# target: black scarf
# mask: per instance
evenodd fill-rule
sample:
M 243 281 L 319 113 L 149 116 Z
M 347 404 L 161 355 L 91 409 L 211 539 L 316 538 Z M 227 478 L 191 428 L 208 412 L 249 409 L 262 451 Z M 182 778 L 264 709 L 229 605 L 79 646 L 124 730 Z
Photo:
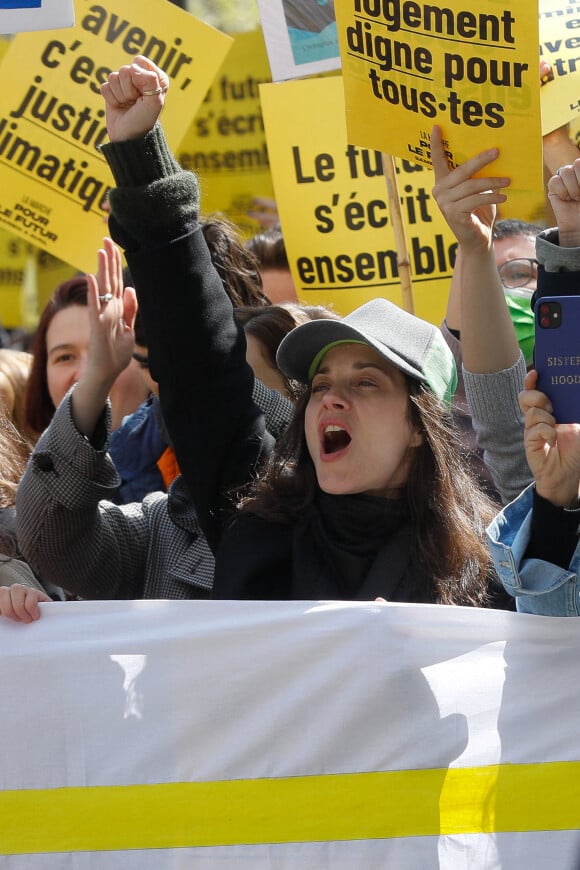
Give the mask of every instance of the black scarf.
M 405 499 L 390 499 L 365 495 L 330 495 L 319 491 L 315 500 L 295 527 L 293 538 L 293 561 L 292 598 L 297 599 L 326 599 L 371 600 L 381 596 L 388 601 L 411 602 L 432 600 L 431 584 L 413 552 L 413 541 L 409 508 Z

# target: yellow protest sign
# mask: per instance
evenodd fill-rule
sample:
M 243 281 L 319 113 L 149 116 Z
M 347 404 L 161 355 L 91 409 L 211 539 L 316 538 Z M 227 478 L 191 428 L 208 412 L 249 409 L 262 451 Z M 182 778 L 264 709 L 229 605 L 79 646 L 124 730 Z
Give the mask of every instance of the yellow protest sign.
M 37 269 L 37 284 L 38 306 L 39 312 L 41 312 L 52 295 L 57 285 L 70 278 L 75 274 L 77 270 L 69 264 L 55 257 L 46 251 L 38 248 L 35 251 L 36 255 Z M 96 262 L 91 268 L 93 272 L 96 268 Z
M 164 0 L 150 0 L 146 5 L 135 0 L 125 0 L 121 6 L 113 0 L 91 3 L 87 0 L 76 0 L 76 26 L 69 29 L 20 34 L 14 38 L 0 67 L 0 225 L 83 270 L 94 268 L 95 252 L 103 237 L 103 200 L 112 181 L 109 169 L 97 147 L 106 140 L 105 113 L 100 87 L 110 73 L 139 53 L 147 55 L 167 71 L 172 84 L 162 120 L 170 142 L 176 148 L 190 123 L 230 45 L 232 40 Z
M 344 98 L 342 78 L 332 77 L 263 85 L 260 89 L 275 191 L 289 260 L 299 298 L 305 303 L 332 305 L 342 316 L 371 298 L 381 296 L 402 305 L 397 252 L 380 153 L 348 144 L 343 108 Z M 395 163 L 412 273 L 415 313 L 437 324 L 443 319 L 456 250 L 455 238 L 445 223 L 432 196 L 433 173 L 423 166 L 399 160 Z
M 247 237 L 259 231 L 259 224 L 247 215 L 254 197 L 274 197 L 259 95 L 259 84 L 270 81 L 268 60 L 261 29 L 237 35 L 229 52 L 186 135 L 182 140 L 177 156 L 182 166 L 199 173 L 202 190 L 202 213 L 222 212 L 234 222 Z
M 27 263 L 27 259 L 33 247 L 25 243 L 10 233 L 0 230 L 0 322 L 3 327 L 12 328 L 22 326 L 22 317 L 20 303 L 20 295 Z
M 540 55 L 552 66 L 552 79 L 541 88 L 542 132 L 545 134 L 573 120 L 577 122 L 580 118 L 580 101 L 579 97 L 580 75 L 580 57 L 578 51 L 580 47 L 580 6 L 565 6 L 545 0 L 540 6 L 539 21 L 540 31 Z
M 430 130 L 435 122 L 442 127 L 450 162 L 456 165 L 486 147 L 500 147 L 500 157 L 493 171 L 511 177 L 512 202 L 518 191 L 541 188 L 542 176 L 538 57 L 538 19 L 530 13 L 529 0 L 516 0 L 504 5 L 483 0 L 467 8 L 464 0 L 450 0 L 442 6 L 406 0 L 335 0 L 335 5 L 344 80 L 349 141 L 430 166 Z M 526 142 L 526 160 L 522 160 L 521 142 Z
M 0 324 L 7 328 L 23 327 L 33 329 L 36 325 L 38 317 L 57 285 L 75 275 L 75 268 L 9 232 L 0 229 Z M 32 287 L 31 277 L 35 279 Z M 31 296 L 34 301 L 30 304 Z

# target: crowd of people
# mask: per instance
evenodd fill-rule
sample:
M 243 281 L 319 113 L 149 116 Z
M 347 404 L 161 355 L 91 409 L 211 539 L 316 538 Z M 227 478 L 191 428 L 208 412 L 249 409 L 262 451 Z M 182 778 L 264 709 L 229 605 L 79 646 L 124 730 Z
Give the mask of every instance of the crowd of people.
M 181 168 L 168 147 L 159 118 L 170 85 L 167 75 L 144 56 L 112 72 L 103 87 L 109 142 L 101 148 L 116 181 L 110 195 L 110 238 L 99 251 L 97 274 L 79 276 L 58 287 L 41 318 L 31 355 L 0 363 L 6 456 L 1 455 L 2 559 L 0 563 L 0 615 L 27 623 L 40 618 L 39 603 L 67 599 L 189 598 L 303 600 L 376 600 L 487 607 L 555 615 L 579 615 L 580 425 L 557 423 L 533 367 L 534 297 L 574 294 L 580 268 L 580 156 L 561 131 L 546 143 L 546 163 L 553 171 L 547 190 L 558 228 L 548 229 L 520 221 L 496 221 L 497 208 L 509 197 L 510 179 L 492 173 L 498 149 L 483 151 L 451 170 L 438 126 L 431 133 L 435 201 L 459 243 L 445 319 L 440 329 L 384 299 L 373 299 L 342 318 L 329 309 L 301 305 L 292 286 L 280 228 L 266 230 L 249 247 L 221 220 L 201 220 L 197 175 Z

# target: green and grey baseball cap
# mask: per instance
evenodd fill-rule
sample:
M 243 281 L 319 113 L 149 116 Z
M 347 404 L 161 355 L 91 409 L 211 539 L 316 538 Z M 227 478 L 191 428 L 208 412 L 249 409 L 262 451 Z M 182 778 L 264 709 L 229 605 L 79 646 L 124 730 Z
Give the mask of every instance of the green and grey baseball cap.
M 277 365 L 287 377 L 305 383 L 310 383 L 326 353 L 333 347 L 342 343 L 362 343 L 368 345 L 401 371 L 424 384 L 441 400 L 450 403 L 457 385 L 457 374 L 454 358 L 440 331 L 436 326 L 413 315 L 386 299 L 378 298 L 365 303 L 341 320 L 315 320 L 296 327 L 281 342 L 277 354 Z

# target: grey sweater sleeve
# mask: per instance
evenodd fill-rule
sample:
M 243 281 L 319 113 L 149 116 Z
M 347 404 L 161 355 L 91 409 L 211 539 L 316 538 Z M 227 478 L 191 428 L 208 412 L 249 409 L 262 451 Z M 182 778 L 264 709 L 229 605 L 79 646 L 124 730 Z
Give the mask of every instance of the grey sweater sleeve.
M 523 437 L 524 433 L 523 416 L 519 407 L 518 394 L 523 388 L 523 381 L 527 370 L 522 353 L 512 368 L 489 374 L 471 373 L 464 369 L 466 394 L 479 447 L 483 450 L 485 462 L 490 470 L 494 483 L 504 503 L 511 501 L 533 480 L 526 460 Z
M 9 587 L 16 584 L 25 586 L 29 588 L 33 588 L 44 593 L 46 591 L 38 581 L 29 567 L 25 562 L 12 557 L 0 553 L 0 585 Z
M 569 271 L 572 272 L 580 271 L 580 247 L 574 247 L 568 248 L 559 246 L 559 239 L 558 228 L 551 228 L 541 232 L 536 238 L 536 252 L 538 261 L 542 264 L 547 272 Z

